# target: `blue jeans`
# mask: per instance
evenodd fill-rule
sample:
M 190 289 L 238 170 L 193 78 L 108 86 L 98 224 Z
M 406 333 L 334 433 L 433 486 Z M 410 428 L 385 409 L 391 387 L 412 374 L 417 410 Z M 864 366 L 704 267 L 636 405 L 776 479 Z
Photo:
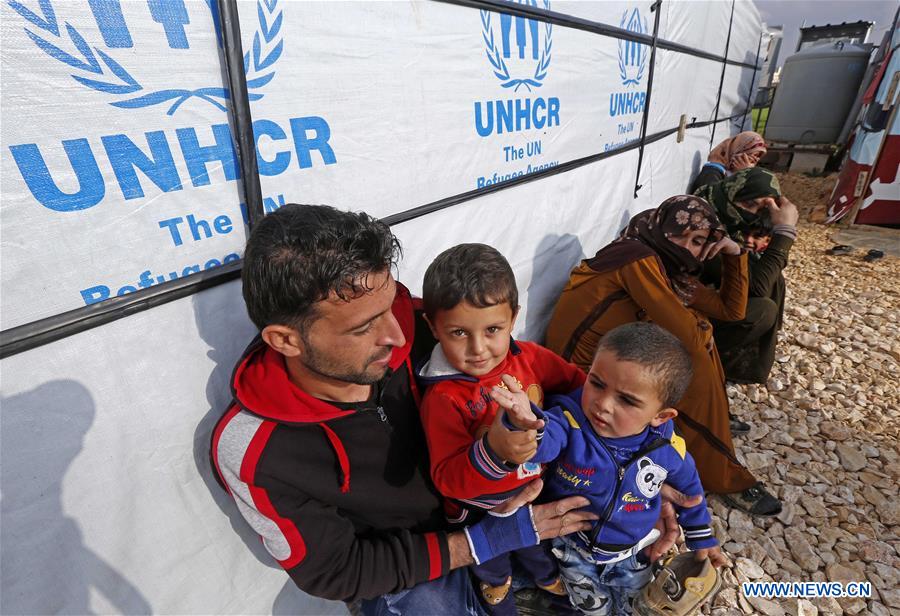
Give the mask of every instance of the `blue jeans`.
M 467 568 L 463 567 L 450 571 L 447 575 L 395 593 L 386 594 L 374 599 L 362 601 L 360 613 L 364 616 L 429 616 L 433 615 L 464 616 L 486 616 L 471 582 Z
M 571 604 L 578 610 L 591 616 L 599 616 L 632 614 L 631 604 L 633 599 L 652 578 L 652 570 L 649 563 L 638 554 L 613 563 L 599 564 L 590 561 L 568 541 L 564 539 L 553 539 L 553 553 L 558 559 L 561 576 L 568 592 Z

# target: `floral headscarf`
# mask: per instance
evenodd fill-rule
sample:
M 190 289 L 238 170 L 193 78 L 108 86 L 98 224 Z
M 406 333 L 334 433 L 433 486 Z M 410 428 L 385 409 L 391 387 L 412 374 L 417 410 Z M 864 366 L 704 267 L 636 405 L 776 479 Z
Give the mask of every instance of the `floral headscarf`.
M 703 199 L 688 194 L 668 198 L 656 209 L 642 212 L 633 217 L 618 239 L 599 251 L 588 263 L 592 269 L 601 273 L 612 270 L 650 255 L 655 255 L 661 260 L 674 291 L 685 305 L 689 305 L 693 299 L 694 292 L 700 284 L 697 278 L 702 268 L 701 263 L 685 248 L 670 241 L 669 237 L 678 237 L 690 230 L 711 230 L 707 242 L 716 242 L 724 236 L 725 229 L 718 219 L 712 206 Z
M 739 243 L 743 241 L 742 227 L 756 221 L 760 215 L 751 213 L 737 206 L 738 202 L 747 201 L 762 197 L 771 197 L 776 198 L 781 196 L 780 184 L 776 176 L 765 169 L 756 167 L 742 170 L 719 182 L 701 187 L 694 194 L 703 198 L 713 206 L 719 219 L 724 223 L 730 237 Z
M 732 170 L 732 166 L 735 161 L 735 157 L 741 154 L 750 154 L 758 151 L 762 157 L 767 151 L 765 140 L 758 134 L 751 131 L 746 131 L 723 141 L 712 150 L 708 157 L 708 161 L 721 164 L 729 170 Z

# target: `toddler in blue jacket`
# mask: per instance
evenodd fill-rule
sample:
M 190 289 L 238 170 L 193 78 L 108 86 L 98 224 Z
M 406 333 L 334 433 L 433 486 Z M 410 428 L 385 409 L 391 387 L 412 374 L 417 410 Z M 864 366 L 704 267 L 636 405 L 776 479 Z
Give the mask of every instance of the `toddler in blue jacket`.
M 612 329 L 600 341 L 584 387 L 568 395 L 549 397 L 543 411 L 531 402 L 512 379 L 503 378 L 506 388 L 495 387 L 491 394 L 506 411 L 505 422 L 510 429 L 538 429 L 539 446 L 532 462 L 556 462 L 546 474 L 543 497 L 551 500 L 576 495 L 587 497 L 600 518 L 591 532 L 580 532 L 553 541 L 553 545 L 573 607 L 588 615 L 631 614 L 631 600 L 652 577 L 650 564 L 640 551 L 659 537 L 654 525 L 659 517 L 663 481 L 686 495 L 704 494 L 692 456 L 686 452 L 684 440 L 674 432 L 673 418 L 677 416 L 676 404 L 689 384 L 692 372 L 690 356 L 675 336 L 653 323 L 635 322 Z M 711 528 L 705 500 L 695 506 L 676 510 L 688 546 L 701 560 L 707 557 L 717 568 L 725 562 Z

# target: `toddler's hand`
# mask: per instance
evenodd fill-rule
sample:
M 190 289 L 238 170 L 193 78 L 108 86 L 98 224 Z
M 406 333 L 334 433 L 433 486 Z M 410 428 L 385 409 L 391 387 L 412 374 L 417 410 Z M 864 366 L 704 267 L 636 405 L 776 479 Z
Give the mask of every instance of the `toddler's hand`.
M 531 407 L 531 402 L 513 377 L 505 374 L 500 377 L 506 388 L 496 386 L 492 388 L 491 396 L 506 412 L 511 423 L 521 430 L 537 430 L 544 427 L 544 421 L 537 418 Z
M 721 568 L 721 567 L 729 564 L 729 562 L 719 546 L 716 546 L 711 548 L 702 549 L 695 551 L 696 560 L 700 561 L 708 557 L 712 565 L 716 568 Z

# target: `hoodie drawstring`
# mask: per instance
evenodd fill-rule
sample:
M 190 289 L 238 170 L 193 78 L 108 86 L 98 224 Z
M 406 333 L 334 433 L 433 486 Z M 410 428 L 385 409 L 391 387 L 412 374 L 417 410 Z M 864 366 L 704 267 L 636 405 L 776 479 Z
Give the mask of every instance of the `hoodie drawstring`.
M 348 493 L 350 488 L 350 472 L 349 459 L 345 449 L 338 435 L 329 427 L 323 423 L 317 424 L 323 429 L 337 457 L 340 466 L 341 474 L 341 484 L 340 488 L 342 493 Z

